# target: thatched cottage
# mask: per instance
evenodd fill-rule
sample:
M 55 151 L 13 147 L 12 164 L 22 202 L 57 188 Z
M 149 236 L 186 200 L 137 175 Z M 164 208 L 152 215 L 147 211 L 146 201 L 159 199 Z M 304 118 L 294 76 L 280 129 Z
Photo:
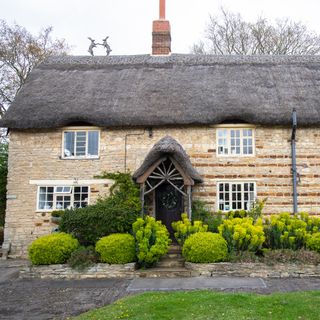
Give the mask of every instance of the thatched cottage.
M 2 126 L 10 129 L 8 189 L 4 247 L 11 248 L 11 256 L 24 256 L 29 243 L 37 237 L 52 231 L 51 212 L 56 209 L 85 206 L 108 192 L 111 181 L 93 178 L 103 171 L 131 171 L 141 188 L 141 199 L 159 219 L 168 225 L 184 211 L 189 212 L 193 198 L 204 200 L 214 210 L 248 209 L 255 198 L 267 198 L 265 213 L 297 210 L 320 213 L 320 56 L 204 56 L 185 54 L 170 54 L 170 26 L 163 15 L 153 25 L 153 55 L 81 57 L 72 56 L 53 57 L 34 69 L 1 122 Z M 296 126 L 294 108 L 298 119 Z

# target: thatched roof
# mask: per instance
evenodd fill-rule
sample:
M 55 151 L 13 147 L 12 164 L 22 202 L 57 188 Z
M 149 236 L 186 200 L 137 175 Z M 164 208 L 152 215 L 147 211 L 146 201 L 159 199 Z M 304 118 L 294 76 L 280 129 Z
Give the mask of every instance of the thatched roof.
M 300 125 L 320 125 L 320 56 L 237 56 L 181 55 L 174 54 L 169 56 L 151 56 L 147 55 L 133 56 L 79 57 L 70 56 L 51 58 L 33 70 L 0 125 L 11 128 L 51 128 L 81 122 L 107 127 L 216 124 L 229 120 L 241 120 L 248 123 L 272 125 L 290 125 L 292 108 L 297 108 L 298 121 Z
M 169 156 L 173 158 L 181 167 L 184 173 L 196 182 L 203 182 L 202 178 L 192 165 L 190 160 L 187 154 L 183 148 L 175 139 L 170 136 L 166 136 L 159 140 L 152 148 L 147 155 L 144 161 L 141 166 L 137 169 L 133 175 L 133 178 L 136 179 L 144 174 L 156 161 L 165 156 Z

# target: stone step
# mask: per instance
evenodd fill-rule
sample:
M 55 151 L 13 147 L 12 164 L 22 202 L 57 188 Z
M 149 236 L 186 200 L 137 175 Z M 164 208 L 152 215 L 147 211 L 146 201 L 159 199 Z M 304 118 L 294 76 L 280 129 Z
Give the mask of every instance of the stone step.
M 168 253 L 168 254 L 163 257 L 165 258 L 178 259 L 182 258 L 182 254 L 180 253 Z
M 168 258 L 163 258 L 157 263 L 157 267 L 166 268 L 183 267 L 185 262 L 186 261 L 182 258 L 174 258 L 176 259 Z
M 181 254 L 182 250 L 181 246 L 177 245 L 171 245 L 169 248 L 168 253 L 171 254 Z
M 187 277 L 191 277 L 191 271 L 181 267 L 179 268 L 150 268 L 152 269 L 138 271 L 138 273 L 139 277 L 146 278 L 166 278 Z

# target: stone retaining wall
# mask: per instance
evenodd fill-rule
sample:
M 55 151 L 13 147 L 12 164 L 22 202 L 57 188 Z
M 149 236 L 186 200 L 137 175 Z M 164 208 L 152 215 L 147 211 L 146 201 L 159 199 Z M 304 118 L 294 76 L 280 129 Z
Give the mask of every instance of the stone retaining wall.
M 220 276 L 231 276 L 248 277 L 271 278 L 285 278 L 320 277 L 320 265 L 312 265 L 290 264 L 284 264 L 268 265 L 260 263 L 222 263 L 200 264 L 185 262 L 185 268 L 191 271 L 191 276 L 211 277 Z
M 102 263 L 98 263 L 89 268 L 82 271 L 78 271 L 73 269 L 67 265 L 62 264 L 43 266 L 29 266 L 25 268 L 20 271 L 20 278 L 31 278 L 54 279 L 78 279 L 101 278 L 132 278 L 136 277 L 135 268 L 136 270 L 136 263 L 130 263 L 122 265 L 111 265 Z
M 320 277 L 320 265 L 281 264 L 272 265 L 268 265 L 260 263 L 225 263 L 197 264 L 185 262 L 185 270 L 190 272 L 187 276 L 194 277 L 208 277 L 223 276 L 246 277 L 271 278 L 289 278 Z M 129 279 L 141 277 L 173 277 L 173 272 L 175 277 L 181 276 L 173 268 L 172 272 L 169 268 L 166 272 L 161 272 L 161 275 L 151 268 L 142 272 L 136 269 L 136 264 L 132 263 L 121 265 L 112 265 L 99 263 L 83 271 L 77 271 L 64 264 L 44 266 L 30 266 L 23 268 L 20 272 L 20 278 L 64 279 L 78 279 L 101 278 L 125 278 Z M 182 276 L 186 277 L 185 272 Z

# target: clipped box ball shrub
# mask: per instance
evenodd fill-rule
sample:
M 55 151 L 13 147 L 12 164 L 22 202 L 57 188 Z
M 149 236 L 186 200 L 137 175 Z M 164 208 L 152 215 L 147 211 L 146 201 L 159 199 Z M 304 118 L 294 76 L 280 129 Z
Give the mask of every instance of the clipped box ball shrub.
M 320 253 L 320 232 L 316 232 L 308 237 L 307 240 L 306 245 L 309 250 L 315 251 L 319 253 Z
M 105 263 L 114 264 L 123 264 L 132 262 L 136 260 L 135 244 L 135 240 L 133 236 L 129 234 L 123 234 L 117 233 L 119 234 L 113 234 L 102 238 L 97 242 L 95 247 L 96 251 L 100 254 L 101 261 Z
M 78 240 L 74 238 L 70 235 L 65 233 L 56 233 L 54 234 L 46 235 L 39 238 L 33 241 L 28 250 L 28 254 L 32 264 L 37 265 L 62 264 L 66 262 L 70 257 L 73 251 L 75 251 L 79 246 Z
M 183 246 L 182 254 L 187 261 L 197 263 L 211 263 L 225 261 L 227 257 L 228 252 L 227 243 L 223 237 L 219 234 L 208 232 L 200 232 L 192 235 L 186 240 Z

